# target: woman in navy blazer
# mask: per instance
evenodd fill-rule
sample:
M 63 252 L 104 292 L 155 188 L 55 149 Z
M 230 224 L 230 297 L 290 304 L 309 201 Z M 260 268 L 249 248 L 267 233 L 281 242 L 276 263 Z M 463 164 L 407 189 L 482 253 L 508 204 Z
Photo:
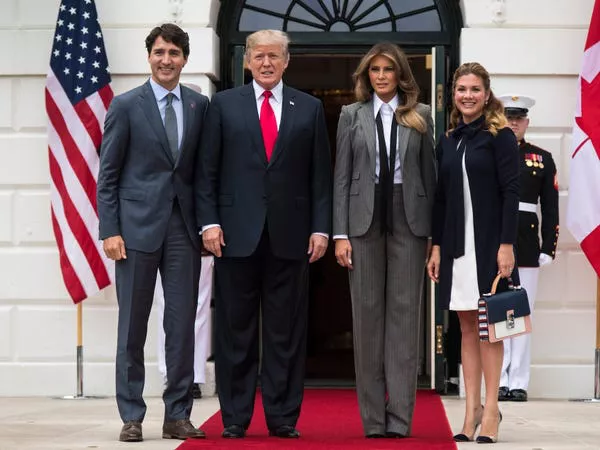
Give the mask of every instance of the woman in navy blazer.
M 462 332 L 461 353 L 466 395 L 466 411 L 462 431 L 454 437 L 456 441 L 473 441 L 477 426 L 482 424 L 477 443 L 496 443 L 501 416 L 498 406 L 497 395 L 503 356 L 503 344 L 485 342 L 479 340 L 477 311 L 479 296 L 491 291 L 491 284 L 498 273 L 504 278 L 512 277 L 514 283 L 518 283 L 513 246 L 517 235 L 519 180 L 518 145 L 503 113 L 503 106 L 491 91 L 489 73 L 479 63 L 465 63 L 458 68 L 453 79 L 453 108 L 450 121 L 450 129 L 440 139 L 437 148 L 439 175 L 433 215 L 433 246 L 428 268 L 429 277 L 440 284 L 439 301 L 442 308 L 457 311 Z M 482 372 L 486 385 L 485 408 L 481 404 L 481 382 Z

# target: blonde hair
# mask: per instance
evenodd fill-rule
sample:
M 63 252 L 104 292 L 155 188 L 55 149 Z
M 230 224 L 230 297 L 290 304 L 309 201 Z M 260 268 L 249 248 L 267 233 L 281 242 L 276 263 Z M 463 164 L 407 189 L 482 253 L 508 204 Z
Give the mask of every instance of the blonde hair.
M 397 45 L 387 42 L 381 42 L 373 46 L 361 60 L 353 76 L 355 97 L 359 101 L 367 101 L 371 99 L 374 90 L 370 82 L 369 75 L 369 71 L 372 60 L 378 56 L 383 56 L 387 58 L 392 62 L 394 69 L 398 86 L 397 88 L 401 101 L 395 112 L 397 122 L 407 127 L 412 128 L 422 133 L 426 133 L 427 129 L 427 124 L 425 120 L 416 110 L 417 102 L 420 90 L 415 80 L 409 65 L 408 59 L 404 53 Z
M 496 136 L 499 130 L 507 126 L 508 123 L 504 114 L 504 109 L 503 105 L 495 96 L 491 89 L 489 73 L 482 65 L 476 62 L 470 62 L 462 64 L 454 73 L 452 88 L 453 105 L 450 117 L 450 127 L 446 134 L 448 135 L 456 128 L 460 121 L 461 117 L 461 112 L 457 109 L 454 98 L 457 82 L 460 77 L 472 74 L 478 77 L 482 82 L 486 93 L 489 93 L 489 97 L 484 105 L 483 112 L 485 119 L 485 125 L 487 129 L 492 135 Z
M 267 29 L 257 31 L 247 36 L 245 54 L 247 60 L 249 60 L 251 51 L 257 46 L 262 45 L 281 45 L 283 56 L 287 59 L 289 59 L 289 46 L 290 40 L 288 35 L 284 31 Z

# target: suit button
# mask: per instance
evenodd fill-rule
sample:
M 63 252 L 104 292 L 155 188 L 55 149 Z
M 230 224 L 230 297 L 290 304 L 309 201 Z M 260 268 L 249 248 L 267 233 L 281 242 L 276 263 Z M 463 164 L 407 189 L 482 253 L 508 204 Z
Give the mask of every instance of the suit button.
M 531 224 L 531 227 L 532 229 L 536 227 L 535 226 L 534 224 Z

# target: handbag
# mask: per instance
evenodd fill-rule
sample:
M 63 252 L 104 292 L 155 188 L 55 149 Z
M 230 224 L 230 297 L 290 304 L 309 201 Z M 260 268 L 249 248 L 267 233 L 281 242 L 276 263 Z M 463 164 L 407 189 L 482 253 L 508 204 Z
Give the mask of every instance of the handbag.
M 497 286 L 501 278 L 498 274 L 493 282 L 491 292 L 483 295 L 479 300 L 478 305 L 479 336 L 481 341 L 488 341 L 492 343 L 524 334 L 531 333 L 531 313 L 526 290 L 520 286 L 514 286 L 511 279 L 509 277 L 509 289 L 500 293 L 496 293 Z

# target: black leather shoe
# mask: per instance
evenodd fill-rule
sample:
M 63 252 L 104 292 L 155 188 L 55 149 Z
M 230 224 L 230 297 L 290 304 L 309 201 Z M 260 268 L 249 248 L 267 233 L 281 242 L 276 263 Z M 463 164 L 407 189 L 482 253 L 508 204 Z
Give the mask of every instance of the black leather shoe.
M 498 391 L 498 401 L 507 401 L 511 400 L 511 392 L 507 386 L 501 386 Z
M 201 439 L 206 437 L 203 431 L 193 426 L 189 419 L 180 419 L 180 420 L 164 422 L 163 427 L 163 433 L 162 435 L 163 439 L 179 439 L 184 440 L 189 438 L 196 439 Z
M 200 399 L 202 398 L 202 394 L 201 389 L 199 383 L 194 383 L 192 389 L 192 395 L 194 399 Z
M 231 425 L 226 427 L 225 427 L 222 433 L 222 437 L 224 438 L 233 439 L 244 438 L 245 436 L 245 430 L 242 426 L 238 425 Z
M 385 436 L 384 434 L 378 433 L 368 433 L 370 434 L 366 434 L 365 437 L 371 439 L 384 438 Z
M 290 425 L 282 425 L 274 429 L 269 429 L 269 436 L 272 436 L 282 438 L 288 438 L 295 439 L 300 437 L 300 432 Z
M 510 391 L 510 400 L 516 402 L 526 402 L 528 399 L 528 395 L 526 390 L 520 389 L 514 389 Z
M 123 426 L 119 436 L 119 441 L 126 442 L 139 442 L 143 440 L 142 433 L 142 426 L 141 422 L 137 421 L 126 421 Z
M 389 431 L 385 433 L 385 437 L 388 438 L 395 438 L 397 439 L 406 437 L 407 436 L 403 434 L 398 432 Z

